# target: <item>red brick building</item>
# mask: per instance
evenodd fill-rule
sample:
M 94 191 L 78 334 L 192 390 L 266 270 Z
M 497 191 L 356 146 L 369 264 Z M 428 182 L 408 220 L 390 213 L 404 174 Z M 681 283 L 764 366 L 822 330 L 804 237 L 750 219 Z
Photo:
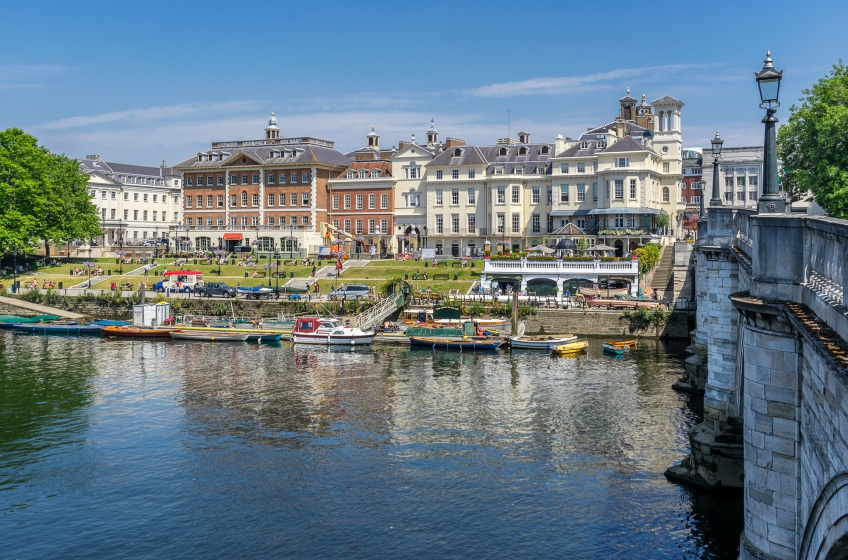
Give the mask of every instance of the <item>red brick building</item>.
M 700 208 L 701 198 L 703 195 L 700 184 L 702 177 L 702 154 L 699 150 L 683 149 L 683 174 L 681 200 L 686 204 L 686 208 L 684 212 L 684 224 L 683 222 L 684 233 L 687 237 L 694 236 L 697 229 L 697 225 L 700 215 Z
M 183 173 L 184 185 L 183 225 L 177 228 L 179 235 L 191 239 L 195 248 L 203 250 L 221 246 L 230 249 L 237 245 L 257 244 L 260 251 L 300 251 L 304 254 L 322 243 L 328 217 L 328 181 L 349 167 L 353 162 L 334 148 L 333 142 L 307 137 L 281 138 L 272 113 L 263 140 L 220 142 L 212 142 L 212 148 L 176 166 Z

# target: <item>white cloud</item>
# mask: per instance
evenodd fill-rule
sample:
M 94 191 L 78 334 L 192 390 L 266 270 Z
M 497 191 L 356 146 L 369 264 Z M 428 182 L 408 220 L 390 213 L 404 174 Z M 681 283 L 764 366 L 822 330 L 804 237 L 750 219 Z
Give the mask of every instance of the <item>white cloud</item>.
M 605 72 L 579 76 L 549 77 L 544 77 L 512 82 L 497 83 L 481 87 L 464 90 L 463 93 L 477 97 L 503 97 L 548 94 L 559 94 L 592 88 L 614 80 L 619 80 L 623 78 L 631 78 L 660 77 L 666 74 L 682 72 L 693 69 L 702 68 L 714 65 L 698 64 L 676 64 L 647 67 L 618 69 Z
M 71 67 L 56 65 L 0 65 L 0 89 L 28 89 L 45 87 L 45 82 L 49 79 L 54 79 L 62 75 L 71 70 Z

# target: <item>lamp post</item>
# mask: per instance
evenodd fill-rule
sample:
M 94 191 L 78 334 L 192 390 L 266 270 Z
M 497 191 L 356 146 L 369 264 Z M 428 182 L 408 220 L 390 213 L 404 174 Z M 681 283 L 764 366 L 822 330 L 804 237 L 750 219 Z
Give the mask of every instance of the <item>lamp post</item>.
M 705 196 L 706 181 L 702 179 L 698 182 L 701 192 L 700 201 L 699 220 L 705 219 Z
M 294 237 L 293 235 L 294 225 L 290 223 L 290 234 L 287 240 L 289 246 L 290 252 L 290 260 L 294 259 L 293 258 L 293 241 Z
M 16 261 L 17 251 L 15 248 L 13 251 L 13 293 L 17 293 L 17 281 L 16 277 L 17 269 Z
M 778 120 L 775 116 L 779 104 L 779 93 L 782 71 L 775 70 L 768 50 L 762 71 L 755 73 L 761 99 L 760 108 L 767 110 L 766 115 L 761 122 L 765 123 L 764 148 L 763 193 L 758 202 L 758 212 L 763 213 L 785 213 L 786 207 L 785 199 L 779 194 L 778 187 L 777 157 L 776 152 L 776 124 Z
M 719 166 L 718 162 L 721 155 L 723 141 L 720 137 L 717 130 L 715 138 L 711 140 L 711 150 L 714 158 L 713 167 L 713 182 L 712 197 L 710 201 L 710 207 L 717 206 L 722 206 L 719 189 Z

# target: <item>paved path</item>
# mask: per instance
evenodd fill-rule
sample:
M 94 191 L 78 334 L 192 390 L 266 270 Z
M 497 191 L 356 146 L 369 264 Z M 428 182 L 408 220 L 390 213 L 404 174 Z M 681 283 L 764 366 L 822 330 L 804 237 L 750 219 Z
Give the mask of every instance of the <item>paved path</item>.
M 50 314 L 75 319 L 83 318 L 84 315 L 75 313 L 65 310 L 58 309 L 47 306 L 30 303 L 14 298 L 4 297 L 0 296 L 0 303 L 6 304 L 11 306 L 34 311 L 39 314 Z

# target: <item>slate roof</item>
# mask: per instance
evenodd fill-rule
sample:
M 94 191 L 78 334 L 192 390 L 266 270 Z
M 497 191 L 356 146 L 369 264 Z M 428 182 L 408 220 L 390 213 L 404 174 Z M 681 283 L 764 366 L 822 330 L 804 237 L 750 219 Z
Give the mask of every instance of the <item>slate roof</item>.
M 272 165 L 295 164 L 305 165 L 314 163 L 348 167 L 354 162 L 334 149 L 310 145 L 295 145 L 293 146 L 263 146 L 207 150 L 204 154 L 229 154 L 222 161 L 218 159 L 211 161 L 198 161 L 196 156 L 173 167 L 178 170 L 187 171 L 193 168 L 222 168 L 231 166 L 235 156 L 240 154 L 254 160 L 261 165 Z M 273 150 L 274 158 L 270 157 Z
M 105 176 L 126 175 L 159 178 L 182 175 L 179 171 L 169 167 L 164 167 L 144 166 L 111 162 L 106 162 L 101 159 L 81 159 L 78 160 L 83 171 L 87 173 L 98 173 Z
M 383 160 L 384 161 L 356 161 L 347 169 L 342 172 L 336 177 L 340 179 L 346 179 L 348 170 L 356 170 L 356 171 L 364 169 L 366 170 L 379 169 L 381 173 L 380 178 L 392 177 L 392 167 L 391 163 Z M 370 175 L 365 178 L 371 178 Z
M 603 152 L 604 153 L 636 152 L 649 152 L 652 151 L 637 142 L 630 136 L 625 136 L 625 137 L 613 144 L 607 147 Z
M 504 167 L 504 174 L 513 174 L 515 167 L 524 167 L 525 174 L 535 174 L 538 166 L 545 166 L 546 173 L 550 173 L 550 159 L 553 154 L 553 146 L 545 143 L 531 144 L 496 145 L 484 146 L 461 146 L 451 147 L 436 157 L 429 165 L 434 166 L 475 165 L 484 164 L 488 166 L 487 172 L 491 173 L 494 167 Z M 457 149 L 461 150 L 462 155 L 458 157 L 454 155 Z M 548 154 L 542 154 L 542 147 L 547 148 Z M 501 151 L 506 149 L 506 155 L 501 155 Z
M 677 103 L 682 103 L 681 101 L 670 96 L 666 95 L 653 101 L 652 104 L 661 103 L 666 103 L 670 102 Z

